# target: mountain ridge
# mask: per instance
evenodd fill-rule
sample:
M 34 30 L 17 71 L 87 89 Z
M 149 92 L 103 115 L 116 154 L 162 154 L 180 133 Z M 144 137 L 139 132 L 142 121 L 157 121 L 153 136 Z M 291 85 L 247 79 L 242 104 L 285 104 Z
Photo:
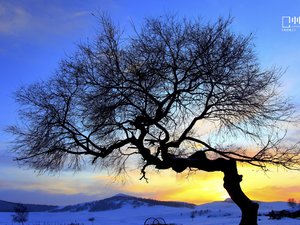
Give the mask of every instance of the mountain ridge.
M 34 204 L 21 204 L 26 206 L 29 212 L 44 212 L 53 210 L 59 206 L 52 205 Z M 11 202 L 2 200 L 0 200 L 0 212 L 14 212 L 14 208 L 20 203 Z
M 63 206 L 52 205 L 34 204 L 22 204 L 27 207 L 29 212 L 47 212 L 45 211 L 52 212 L 74 212 L 87 211 L 91 212 L 112 210 L 119 209 L 126 206 L 130 206 L 133 208 L 144 206 L 152 207 L 150 206 L 161 206 L 183 208 L 193 208 L 197 206 L 191 203 L 175 201 L 163 201 L 146 198 L 137 197 L 128 195 L 120 193 L 113 196 L 106 198 L 89 202 L 80 203 L 78 204 L 74 204 Z M 15 207 L 18 203 L 11 202 L 5 201 L 0 200 L 0 212 L 13 212 Z

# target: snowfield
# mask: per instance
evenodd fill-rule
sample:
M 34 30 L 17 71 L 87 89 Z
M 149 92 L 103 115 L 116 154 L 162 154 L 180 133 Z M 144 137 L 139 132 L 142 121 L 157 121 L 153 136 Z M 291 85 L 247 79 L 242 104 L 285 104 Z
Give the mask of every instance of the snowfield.
M 82 225 L 122 225 L 143 225 L 146 219 L 150 217 L 160 217 L 164 218 L 167 224 L 186 225 L 235 225 L 239 224 L 240 218 L 240 211 L 234 203 L 228 202 L 212 202 L 214 203 L 203 204 L 192 209 L 190 208 L 181 208 L 162 206 L 146 206 L 134 207 L 130 204 L 126 205 L 119 209 L 95 212 L 84 211 L 76 212 L 33 212 L 29 213 L 29 219 L 26 225 L 68 225 L 72 223 L 76 223 Z M 300 225 L 300 219 L 290 219 L 286 218 L 279 220 L 271 220 L 266 216 L 264 214 L 273 210 L 281 210 L 289 208 L 286 202 L 275 202 L 271 203 L 260 203 L 259 218 L 259 225 Z M 14 212 L 6 212 L 4 213 L 0 213 L 0 225 L 13 225 L 11 214 Z M 93 223 L 88 220 L 93 217 L 94 219 Z

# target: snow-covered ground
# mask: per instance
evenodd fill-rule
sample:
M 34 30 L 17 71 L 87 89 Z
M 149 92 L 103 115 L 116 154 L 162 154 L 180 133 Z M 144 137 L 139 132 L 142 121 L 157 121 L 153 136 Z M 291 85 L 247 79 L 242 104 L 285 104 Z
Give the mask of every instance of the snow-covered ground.
M 81 212 L 60 212 L 52 213 L 48 212 L 32 213 L 29 214 L 29 219 L 26 225 L 68 225 L 72 223 L 77 223 L 87 225 L 143 225 L 145 220 L 149 217 L 161 217 L 165 219 L 166 223 L 180 225 L 235 225 L 239 224 L 240 218 L 240 212 L 235 204 L 228 202 L 214 202 L 198 206 L 194 209 L 184 208 L 178 208 L 162 206 L 151 206 L 132 207 L 130 204 L 119 209 L 106 211 L 94 212 L 83 211 Z M 272 203 L 260 203 L 259 218 L 259 225 L 300 225 L 300 219 L 290 219 L 286 218 L 279 220 L 270 220 L 265 216 L 262 215 L 273 210 L 280 210 L 287 209 L 288 207 L 287 203 L 279 202 Z M 8 213 L 0 213 L 0 225 L 12 225 L 12 212 Z M 88 220 L 93 217 L 95 219 L 93 223 Z

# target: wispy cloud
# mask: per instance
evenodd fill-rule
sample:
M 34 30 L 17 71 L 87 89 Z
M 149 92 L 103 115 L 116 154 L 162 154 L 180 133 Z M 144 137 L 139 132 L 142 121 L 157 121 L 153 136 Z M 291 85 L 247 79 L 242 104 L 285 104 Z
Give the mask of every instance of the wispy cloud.
M 3 3 L 0 3 L 0 33 L 2 34 L 9 35 L 13 35 L 25 30 L 29 27 L 32 22 L 32 17 L 29 12 L 28 12 L 24 9 L 20 7 L 5 3 L 1 2 Z
M 79 28 L 84 28 L 89 18 L 92 18 L 89 11 L 83 8 L 76 8 L 66 7 L 63 2 L 58 2 L 51 4 L 46 1 L 19 1 L 11 0 L 13 1 L 6 2 L 0 1 L 0 35 L 9 36 L 21 36 L 40 37 L 50 35 L 48 34 L 55 35 L 66 34 L 70 32 L 73 32 Z
M 20 197 L 18 201 L 36 203 L 49 204 L 71 204 L 86 201 L 90 201 L 99 199 L 113 195 L 119 192 L 118 185 L 110 185 L 108 176 L 100 176 L 93 173 L 83 172 L 76 174 L 76 176 L 71 172 L 64 172 L 57 176 L 41 175 L 34 174 L 32 170 L 22 170 L 12 166 L 2 167 L 0 169 L 0 177 L 5 179 L 0 179 L 0 200 L 17 201 L 17 196 Z
M 247 193 L 254 199 L 266 201 L 286 201 L 290 198 L 295 198 L 297 201 L 300 200 L 300 186 L 285 186 L 283 183 L 282 186 L 272 186 L 272 185 L 250 190 Z
M 96 195 L 90 195 L 82 193 L 72 194 L 68 194 L 50 193 L 40 190 L 33 190 L 11 189 L 0 189 L 0 199 L 12 202 L 17 202 L 35 204 L 43 204 L 58 205 L 62 205 L 75 204 L 85 202 L 97 200 L 101 198 L 103 198 Z

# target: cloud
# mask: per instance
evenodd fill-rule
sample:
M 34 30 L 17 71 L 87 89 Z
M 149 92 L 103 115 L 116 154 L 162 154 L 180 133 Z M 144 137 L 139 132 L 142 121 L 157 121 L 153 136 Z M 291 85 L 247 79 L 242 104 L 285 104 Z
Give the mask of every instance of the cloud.
M 283 186 L 271 186 L 273 185 L 266 186 L 248 191 L 246 193 L 254 199 L 255 199 L 263 201 L 286 201 L 290 198 L 295 198 L 297 201 L 300 200 L 300 194 L 299 189 L 300 191 L 300 186 L 284 186 L 284 184 L 281 185 Z
M 113 185 L 108 182 L 110 177 L 104 176 L 100 178 L 93 173 L 85 172 L 79 173 L 75 175 L 71 172 L 63 172 L 58 176 L 37 175 L 31 170 L 23 170 L 12 167 L 2 167 L 0 171 L 0 177 L 5 177 L 5 179 L 1 179 L 0 184 L 0 199 L 3 200 L 17 202 L 23 202 L 41 204 L 51 204 L 58 205 L 73 204 L 85 201 L 93 201 L 119 193 L 118 185 Z
M 0 199 L 6 201 L 14 202 L 19 203 L 44 204 L 53 205 L 64 205 L 75 204 L 85 202 L 93 201 L 101 199 L 108 196 L 94 195 L 89 195 L 84 193 L 72 194 L 59 194 L 49 193 L 44 191 L 38 190 L 32 190 L 12 189 L 0 189 Z
M 18 6 L 11 5 L 6 3 L 2 3 L 0 6 L 0 32 L 1 34 L 12 35 L 17 33 L 20 31 L 27 29 L 30 24 L 32 20 L 32 16 L 27 11 L 22 8 Z
M 223 186 L 223 173 L 211 173 L 199 172 L 186 178 L 185 174 L 177 174 L 173 171 L 167 170 L 160 173 L 148 172 L 149 183 L 139 180 L 138 171 L 130 171 L 131 179 L 127 183 L 113 182 L 113 178 L 100 172 L 94 173 L 87 171 L 80 172 L 75 174 L 71 172 L 62 172 L 58 176 L 37 175 L 31 170 L 24 170 L 3 165 L 0 169 L 0 177 L 6 177 L 0 181 L 0 199 L 9 201 L 28 202 L 59 205 L 72 204 L 87 201 L 91 201 L 111 196 L 117 193 L 124 193 L 136 196 L 166 200 L 175 200 L 192 202 L 197 204 L 225 199 L 229 196 Z M 244 175 L 241 185 L 246 194 L 252 199 L 264 201 L 274 201 L 279 200 L 284 201 L 290 198 L 300 199 L 300 193 L 299 178 L 298 174 L 290 171 L 270 171 L 267 177 L 263 172 L 258 173 L 250 167 L 246 166 L 239 169 L 240 173 Z
M 62 2 L 51 2 L 52 4 L 46 1 L 17 1 L 13 0 L 8 2 L 0 2 L 0 36 L 34 37 L 38 38 L 50 35 L 65 35 L 85 28 L 88 22 L 88 18 L 92 18 L 92 16 L 88 17 L 90 13 L 86 8 L 73 8 Z

